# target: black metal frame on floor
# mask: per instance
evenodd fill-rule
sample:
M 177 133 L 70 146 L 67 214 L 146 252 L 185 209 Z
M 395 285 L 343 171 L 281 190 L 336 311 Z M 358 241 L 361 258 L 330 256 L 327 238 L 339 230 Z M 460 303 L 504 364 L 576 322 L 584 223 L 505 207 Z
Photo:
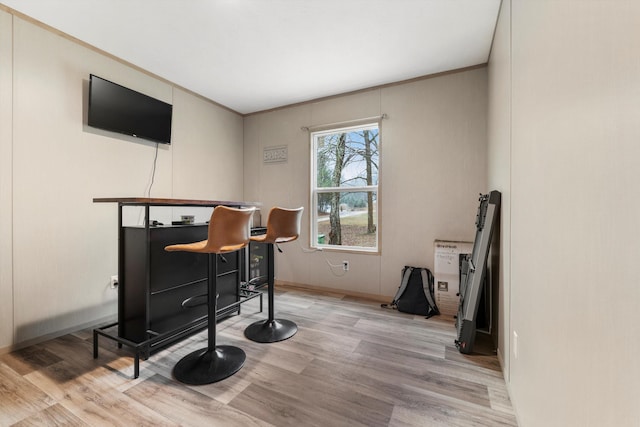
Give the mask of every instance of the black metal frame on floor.
M 153 350 L 161 348 L 169 344 L 194 334 L 206 328 L 208 324 L 208 316 L 205 315 L 185 325 L 168 332 L 160 333 L 150 330 L 145 332 L 152 337 L 144 341 L 136 342 L 121 337 L 107 330 L 118 325 L 118 321 L 113 323 L 93 329 L 93 359 L 98 358 L 98 347 L 99 335 L 117 342 L 120 349 L 123 345 L 134 350 L 134 379 L 139 378 L 139 368 L 141 355 L 145 361 L 149 358 Z M 252 299 L 260 296 L 260 312 L 263 312 L 263 293 L 257 290 L 241 289 L 239 296 L 240 300 L 224 307 L 216 312 L 218 316 L 226 316 L 233 313 L 237 307 L 237 314 L 240 314 L 240 306 Z

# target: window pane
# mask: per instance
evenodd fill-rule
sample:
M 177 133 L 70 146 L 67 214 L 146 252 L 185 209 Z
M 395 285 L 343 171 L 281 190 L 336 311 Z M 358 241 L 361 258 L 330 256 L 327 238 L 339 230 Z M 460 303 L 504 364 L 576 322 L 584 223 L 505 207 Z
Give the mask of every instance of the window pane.
M 379 133 L 376 127 L 329 133 L 321 133 L 316 135 L 315 145 L 317 164 L 317 174 L 316 181 L 317 188 L 365 186 L 370 185 L 378 185 L 378 149 Z
M 377 191 L 367 191 L 365 192 L 345 192 L 317 193 L 317 205 L 318 209 L 316 226 L 318 245 L 333 245 L 353 247 L 377 248 Z

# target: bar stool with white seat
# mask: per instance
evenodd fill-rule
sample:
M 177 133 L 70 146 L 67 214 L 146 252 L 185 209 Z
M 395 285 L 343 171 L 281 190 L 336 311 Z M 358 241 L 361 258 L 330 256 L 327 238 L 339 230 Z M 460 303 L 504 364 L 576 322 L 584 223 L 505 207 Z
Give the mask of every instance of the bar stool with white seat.
M 266 234 L 258 236 L 251 236 L 251 240 L 268 244 L 268 286 L 269 310 L 268 319 L 255 322 L 245 329 L 245 336 L 252 341 L 264 343 L 270 343 L 285 340 L 293 336 L 297 331 L 297 325 L 290 320 L 274 318 L 274 284 L 275 280 L 274 267 L 274 247 L 281 243 L 293 241 L 299 237 L 302 214 L 304 208 L 288 209 L 274 206 L 269 213 Z
M 208 312 L 208 347 L 197 350 L 183 357 L 175 366 L 173 372 L 174 376 L 177 380 L 187 384 L 198 385 L 213 383 L 224 379 L 234 374 L 242 368 L 246 359 L 246 355 L 243 350 L 235 346 L 223 345 L 216 345 L 217 297 L 217 255 L 237 251 L 246 247 L 249 242 L 250 234 L 249 223 L 255 208 L 241 209 L 231 208 L 224 206 L 216 206 L 213 211 L 208 226 L 208 240 L 185 244 L 177 244 L 164 247 L 166 251 L 183 251 L 208 254 L 208 292 L 207 296 Z

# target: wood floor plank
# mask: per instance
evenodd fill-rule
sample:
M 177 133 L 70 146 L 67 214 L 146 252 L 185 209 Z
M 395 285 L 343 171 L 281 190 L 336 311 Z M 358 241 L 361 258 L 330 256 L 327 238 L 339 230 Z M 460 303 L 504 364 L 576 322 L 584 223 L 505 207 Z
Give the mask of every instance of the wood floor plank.
M 192 388 L 197 389 L 198 392 L 226 405 L 248 387 L 252 383 L 241 375 L 237 375 L 219 383 L 193 387 Z M 241 372 L 245 372 L 242 369 Z
M 453 344 L 445 346 L 445 358 L 449 360 L 463 361 L 488 369 L 496 371 L 500 371 L 501 369 L 499 362 L 495 356 L 496 355 L 480 354 L 466 355 L 459 352 Z
M 408 404 L 413 405 L 418 404 L 423 400 L 423 396 L 415 393 L 409 386 L 416 387 L 454 398 L 486 407 L 490 407 L 490 397 L 487 385 L 477 382 L 469 381 L 442 373 L 438 373 L 418 367 L 409 370 L 402 364 L 395 363 L 391 361 L 382 361 L 371 355 L 355 353 L 348 358 L 343 358 L 337 363 L 319 358 L 302 373 L 306 376 L 316 378 L 322 376 L 331 375 L 353 384 L 357 384 L 359 390 L 379 399 L 388 401 L 397 405 Z
M 325 321 L 311 321 L 297 317 L 292 317 L 298 325 L 307 328 L 334 334 L 386 345 L 394 345 L 438 357 L 444 358 L 445 355 L 443 343 L 436 343 L 431 340 L 424 340 L 417 336 L 412 339 L 406 339 L 412 335 L 406 332 L 400 334 L 394 333 L 374 327 L 363 327 L 360 321 L 350 327 L 345 325 L 331 324 Z
M 38 345 L 34 345 L 8 354 L 2 355 L 1 360 L 18 373 L 22 375 L 58 362 L 62 359 L 45 348 Z
M 501 412 L 514 416 L 515 415 L 512 407 L 506 386 L 489 386 L 488 389 L 492 409 Z
M 222 425 L 230 427 L 270 426 L 270 424 L 219 402 L 201 393 L 195 388 L 190 388 L 156 374 L 128 390 L 125 394 L 167 418 L 181 425 L 203 426 L 208 425 Z
M 30 416 L 56 403 L 52 398 L 25 379 L 15 371 L 4 363 L 0 363 L 0 404 L 0 425 L 10 425 Z
M 449 324 L 447 329 L 439 330 L 438 324 L 431 319 L 422 319 L 410 320 L 409 317 L 401 316 L 394 316 L 385 319 L 377 318 L 361 318 L 355 326 L 356 331 L 363 331 L 376 332 L 382 336 L 391 336 L 396 335 L 401 331 L 404 336 L 410 336 L 421 341 L 441 346 L 448 345 L 453 345 L 455 341 L 454 327 L 453 322 Z
M 133 425 L 142 426 L 175 426 L 180 425 L 157 413 L 152 409 L 121 393 L 106 393 L 87 387 L 71 388 L 60 403 L 77 417 L 91 426 L 129 426 Z
M 242 338 L 232 343 L 244 349 L 247 354 L 247 359 L 277 367 L 281 367 L 286 370 L 296 373 L 299 373 L 311 363 L 314 357 L 308 346 L 304 346 L 300 343 L 295 341 L 287 341 L 271 345 L 260 343 L 256 343 Z
M 140 378 L 133 380 L 133 353 L 108 339 L 99 339 L 99 358 L 93 359 L 92 332 L 90 328 L 47 341 L 0 357 L 0 425 L 181 426 L 217 425 L 234 426 L 517 426 L 498 359 L 491 351 L 462 356 L 455 347 L 456 326 L 450 317 L 436 316 L 429 319 L 382 308 L 379 302 L 342 295 L 335 291 L 318 293 L 289 288 L 276 294 L 276 316 L 298 323 L 298 332 L 292 339 L 272 344 L 255 343 L 244 336 L 244 330 L 250 323 L 267 318 L 267 303 L 259 313 L 259 300 L 255 299 L 242 306 L 242 313 L 223 320 L 217 326 L 217 344 L 239 346 L 247 355 L 244 367 L 236 374 L 220 382 L 201 386 L 189 386 L 176 382 L 172 375 L 173 366 L 186 354 L 208 345 L 206 330 L 158 351 L 140 363 Z
M 345 418 L 369 425 L 383 425 L 387 423 L 391 415 L 393 404 L 373 396 L 364 391 L 357 385 L 344 378 L 326 375 L 313 377 L 297 374 L 259 364 L 245 369 L 243 373 L 250 379 L 252 384 L 258 384 L 283 396 L 287 396 L 293 401 L 312 402 L 316 411 L 321 410 L 338 414 Z M 236 399 L 243 399 L 242 392 Z
M 40 411 L 12 425 L 12 427 L 23 427 L 58 426 L 79 427 L 90 426 L 81 420 L 61 405 L 59 404 L 55 404 Z
M 429 368 L 434 365 L 444 366 L 447 361 L 430 358 L 426 359 L 416 353 L 383 348 L 378 345 L 373 346 L 364 341 L 357 353 L 369 355 L 373 358 L 378 358 L 378 354 L 383 354 L 383 360 L 391 363 L 384 364 L 393 374 L 392 378 L 385 378 L 385 381 L 392 381 L 394 377 L 396 382 L 401 385 L 407 385 L 419 387 L 425 390 L 431 390 L 439 394 L 478 404 L 486 407 L 490 407 L 490 399 L 487 385 L 480 380 L 472 380 L 456 377 L 454 369 L 436 371 Z M 373 367 L 380 366 L 380 362 L 369 359 L 363 365 L 367 364 Z M 400 354 L 406 355 L 402 357 L 396 357 Z
M 405 405 L 398 405 L 394 408 L 394 412 L 390 425 L 395 425 L 395 420 L 403 422 L 408 419 L 414 420 L 422 418 L 424 425 L 467 427 L 513 427 L 518 425 L 514 415 L 494 411 L 488 408 L 466 401 L 449 397 L 426 389 L 406 386 L 424 397 L 419 404 Z
M 346 382 L 357 388 L 360 392 L 391 404 L 400 404 L 410 402 L 412 398 L 404 394 L 396 370 L 389 369 L 381 364 L 371 364 L 369 355 L 352 354 L 349 358 L 343 358 L 339 360 L 319 358 L 301 373 L 307 378 L 323 379 L 327 381 L 334 380 Z
M 411 351 L 402 348 L 370 343 L 363 341 L 355 351 L 356 353 L 369 354 L 381 360 L 387 361 L 396 364 L 409 373 L 418 374 L 425 370 L 473 381 L 484 383 L 488 385 L 495 384 L 505 384 L 500 371 L 488 369 L 475 363 L 464 363 L 467 359 L 457 360 L 450 360 L 437 358 L 429 355 Z
M 356 338 L 347 337 L 310 329 L 306 330 L 300 328 L 299 330 L 305 338 L 304 340 L 288 340 L 281 343 L 282 348 L 289 349 L 297 349 L 305 351 L 310 354 L 325 354 L 337 357 L 340 357 L 340 355 L 350 353 L 358 347 L 360 340 Z
M 32 372 L 24 376 L 24 379 L 29 381 L 33 385 L 57 401 L 63 400 L 69 388 L 81 386 L 88 383 L 83 380 L 82 373 L 79 377 L 76 366 L 72 363 L 64 360 L 56 364 L 46 367 L 41 370 Z M 100 381 L 103 385 L 107 380 L 107 376 L 102 376 Z
M 345 402 L 336 402 L 333 410 L 327 410 L 323 407 L 316 405 L 314 401 L 307 401 L 300 398 L 293 398 L 257 384 L 252 384 L 237 397 L 229 405 L 277 426 L 330 426 L 334 427 L 349 426 L 355 427 L 368 425 L 359 421 L 346 417 L 341 414 Z M 331 393 L 324 394 L 330 397 Z

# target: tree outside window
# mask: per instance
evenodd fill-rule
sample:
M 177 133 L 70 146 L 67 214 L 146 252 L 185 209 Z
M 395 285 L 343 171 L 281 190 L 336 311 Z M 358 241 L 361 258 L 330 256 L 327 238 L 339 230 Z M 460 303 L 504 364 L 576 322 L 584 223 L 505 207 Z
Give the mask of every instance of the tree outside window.
M 378 123 L 311 133 L 313 159 L 312 176 L 312 246 L 343 248 L 371 251 L 378 251 L 378 182 L 380 137 Z

